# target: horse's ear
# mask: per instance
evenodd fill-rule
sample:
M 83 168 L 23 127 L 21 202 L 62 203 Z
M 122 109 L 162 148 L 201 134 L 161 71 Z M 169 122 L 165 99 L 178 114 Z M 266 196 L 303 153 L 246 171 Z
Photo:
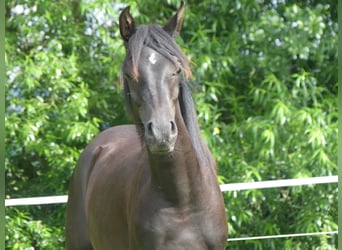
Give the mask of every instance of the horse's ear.
M 173 37 L 176 37 L 180 32 L 182 24 L 184 13 L 184 2 L 182 1 L 180 6 L 177 12 L 168 22 L 164 27 L 164 30 L 168 33 Z
M 120 15 L 119 20 L 120 33 L 122 38 L 127 43 L 130 37 L 135 31 L 135 24 L 134 20 L 129 11 L 130 9 L 130 7 L 129 6 L 125 8 Z

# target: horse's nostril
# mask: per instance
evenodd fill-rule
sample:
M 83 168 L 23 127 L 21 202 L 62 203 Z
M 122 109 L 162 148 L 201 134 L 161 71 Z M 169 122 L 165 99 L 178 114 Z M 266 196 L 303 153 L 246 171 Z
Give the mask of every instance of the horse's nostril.
M 153 133 L 152 122 L 149 122 L 147 128 L 149 135 L 153 135 Z
M 171 132 L 174 133 L 176 132 L 176 126 L 174 122 L 172 121 L 170 122 L 171 126 Z

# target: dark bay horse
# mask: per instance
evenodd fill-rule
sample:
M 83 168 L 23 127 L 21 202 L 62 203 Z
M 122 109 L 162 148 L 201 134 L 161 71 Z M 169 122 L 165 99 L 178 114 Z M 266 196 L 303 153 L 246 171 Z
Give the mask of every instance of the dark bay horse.
M 122 80 L 127 107 L 136 125 L 126 125 L 113 127 L 102 132 L 85 148 L 74 171 L 70 184 L 67 208 L 66 231 L 67 249 L 130 250 L 142 249 L 177 250 L 181 249 L 202 250 L 206 249 L 219 250 L 225 249 L 227 237 L 227 226 L 224 203 L 217 180 L 215 163 L 207 147 L 201 137 L 193 100 L 184 79 L 191 75 L 189 62 L 175 42 L 174 38 L 180 31 L 184 10 L 183 2 L 177 12 L 164 27 L 153 25 L 144 25 L 137 27 L 127 7 L 121 14 L 119 22 L 121 35 L 126 49 L 126 56 L 122 68 Z

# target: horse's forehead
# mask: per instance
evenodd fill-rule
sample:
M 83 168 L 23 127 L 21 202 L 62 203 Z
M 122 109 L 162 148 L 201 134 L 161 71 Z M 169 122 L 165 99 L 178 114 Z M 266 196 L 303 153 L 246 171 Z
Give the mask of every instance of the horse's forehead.
M 158 59 L 157 60 L 155 52 L 151 52 L 148 58 L 148 60 L 152 65 L 153 63 L 153 65 L 157 63 Z
M 173 70 L 175 66 L 174 63 L 165 56 L 157 51 L 148 47 L 146 47 L 142 49 L 142 53 L 140 58 L 140 62 L 138 67 L 139 73 L 142 77 L 146 74 L 151 75 L 163 75 L 163 74 Z
M 153 65 L 157 66 L 157 65 L 161 66 L 163 65 L 167 66 L 172 63 L 171 61 L 167 59 L 167 58 L 157 51 L 153 49 L 148 47 L 144 47 L 142 50 L 142 57 L 143 61 L 142 64 L 149 65 Z

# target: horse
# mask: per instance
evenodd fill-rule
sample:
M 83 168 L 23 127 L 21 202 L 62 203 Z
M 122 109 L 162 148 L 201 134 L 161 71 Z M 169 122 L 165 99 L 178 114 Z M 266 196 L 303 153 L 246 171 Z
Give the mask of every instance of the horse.
M 186 80 L 191 77 L 191 64 L 176 43 L 175 38 L 180 31 L 184 13 L 184 3 L 182 2 L 177 12 L 164 27 L 152 24 L 137 26 L 127 6 L 121 13 L 119 19 L 120 32 L 126 52 L 121 71 L 121 79 L 127 110 L 135 123 L 128 125 L 115 126 L 101 132 L 83 151 L 71 178 L 66 213 L 66 249 L 134 250 L 138 249 L 155 250 L 168 250 L 185 249 L 202 250 L 206 249 L 217 250 L 225 249 L 228 233 L 225 209 L 217 178 L 215 161 L 201 135 L 193 99 Z

